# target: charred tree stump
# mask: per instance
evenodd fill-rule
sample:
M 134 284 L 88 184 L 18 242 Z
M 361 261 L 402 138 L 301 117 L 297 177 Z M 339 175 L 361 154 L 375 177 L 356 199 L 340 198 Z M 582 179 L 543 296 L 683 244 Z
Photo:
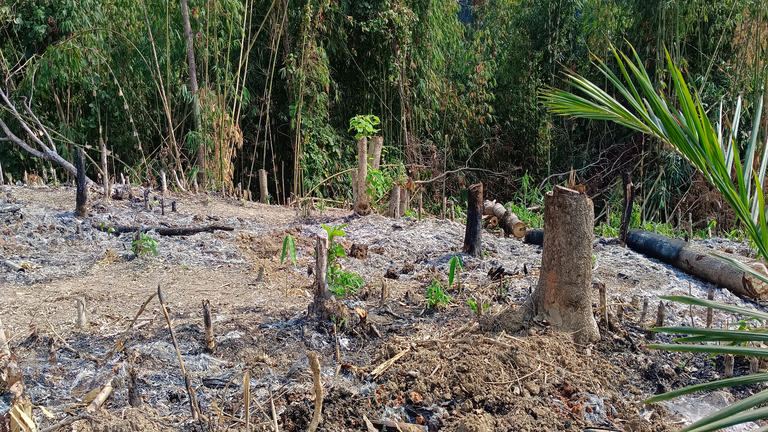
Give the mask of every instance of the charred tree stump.
M 711 255 L 712 249 L 697 246 L 691 243 L 633 228 L 627 235 L 627 245 L 632 249 L 649 257 L 657 259 L 702 279 L 725 288 L 737 295 L 760 300 L 768 298 L 768 285 L 756 278 L 740 270 L 728 263 Z M 738 260 L 768 277 L 768 270 L 762 262 L 755 260 L 750 260 L 722 252 L 716 252 L 720 255 Z
M 355 203 L 355 213 L 362 216 L 367 215 L 371 213 L 371 206 L 366 193 L 367 187 L 367 137 L 362 137 L 358 142 L 358 157 L 357 180 L 357 199 Z
M 399 208 L 400 210 L 400 194 L 401 188 L 399 184 L 394 184 L 392 189 L 390 193 L 390 198 L 388 210 L 388 216 L 392 218 L 396 219 L 400 217 Z
M 409 208 L 410 196 L 407 186 L 403 186 L 405 187 L 401 187 L 400 195 L 399 210 L 399 215 L 402 217 L 406 216 L 407 212 Z
M 533 305 L 531 309 L 539 320 L 548 320 L 554 329 L 573 333 L 574 338 L 577 343 L 595 342 L 601 338 L 593 313 L 591 298 L 592 264 L 592 251 L 594 216 L 593 204 L 586 194 L 556 185 L 552 192 L 548 192 L 545 199 L 544 229 L 547 234 L 544 239 L 542 255 L 542 265 L 538 285 L 531 298 Z
M 87 180 L 85 169 L 84 154 L 82 148 L 78 148 L 77 153 L 77 183 L 76 206 L 76 216 L 81 217 L 87 216 L 87 209 L 86 207 L 88 199 Z
M 260 203 L 267 203 L 268 190 L 267 177 L 267 172 L 263 168 L 258 171 L 260 190 Z
M 474 257 L 478 257 L 482 256 L 482 225 L 483 203 L 483 183 L 477 183 L 468 187 L 467 225 L 466 225 L 464 243 L 462 252 Z
M 212 352 L 216 345 L 212 325 L 212 321 L 210 301 L 206 299 L 202 301 L 203 311 L 203 315 L 205 334 L 205 348 L 208 353 Z
M 373 136 L 368 144 L 368 148 L 367 152 L 370 160 L 370 165 L 372 170 L 378 170 L 380 166 L 381 155 L 383 147 L 383 136 Z
M 622 176 L 624 197 L 623 202 L 623 210 L 620 227 L 620 239 L 622 246 L 626 246 L 626 238 L 629 227 L 633 207 L 633 203 L 635 195 L 635 186 L 628 171 L 625 171 Z
M 494 200 L 486 200 L 483 204 L 483 214 L 498 217 L 498 225 L 504 230 L 505 236 L 513 235 L 517 238 L 523 238 L 526 234 L 527 228 L 525 223 L 521 222 L 518 216 L 514 213 L 508 210 L 500 203 L 498 203 Z

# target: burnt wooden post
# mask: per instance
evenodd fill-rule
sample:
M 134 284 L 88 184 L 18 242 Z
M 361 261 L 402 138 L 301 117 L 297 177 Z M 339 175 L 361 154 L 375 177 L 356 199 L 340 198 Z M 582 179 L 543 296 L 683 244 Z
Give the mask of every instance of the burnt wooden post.
M 209 300 L 205 299 L 202 303 L 203 307 L 203 313 L 205 333 L 205 347 L 207 352 L 212 352 L 216 345 L 212 326 L 211 306 Z
M 465 232 L 464 244 L 462 252 L 474 257 L 478 257 L 482 255 L 482 218 L 484 206 L 483 195 L 483 186 L 481 182 L 468 187 L 468 195 L 467 222 Z
M 81 217 L 85 217 L 87 213 L 86 205 L 88 200 L 87 179 L 85 171 L 84 153 L 81 147 L 77 149 L 77 183 L 76 206 L 76 216 Z
M 622 176 L 624 198 L 623 203 L 623 211 L 620 228 L 620 239 L 622 246 L 626 246 L 626 238 L 629 227 L 633 207 L 633 203 L 635 195 L 635 186 L 632 181 L 629 171 L 625 171 Z

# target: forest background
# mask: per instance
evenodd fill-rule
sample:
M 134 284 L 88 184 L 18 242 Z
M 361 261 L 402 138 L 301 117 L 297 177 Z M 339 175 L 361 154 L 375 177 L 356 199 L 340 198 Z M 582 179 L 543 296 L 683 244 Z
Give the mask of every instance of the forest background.
M 33 112 L 49 133 L 58 153 L 71 162 L 78 146 L 89 154 L 88 174 L 98 177 L 101 143 L 109 150 L 108 171 L 118 179 L 121 172 L 135 182 L 158 183 L 159 171 L 177 172 L 186 188 L 196 179 L 203 188 L 218 190 L 241 186 L 258 194 L 258 168 L 267 170 L 272 201 L 282 203 L 292 193 L 341 200 L 353 198 L 349 174 L 323 181 L 356 165 L 356 144 L 348 122 L 357 115 L 375 114 L 384 140 L 382 179 L 426 181 L 448 171 L 460 171 L 423 185 L 425 204 L 437 209 L 444 193 L 462 205 L 462 190 L 475 181 L 483 181 L 487 197 L 529 205 L 548 186 L 565 180 L 572 166 L 600 209 L 621 199 L 621 172 L 630 171 L 637 184 L 641 220 L 669 222 L 682 212 L 705 224 L 725 207 L 717 192 L 671 147 L 612 123 L 553 116 L 539 102 L 538 91 L 548 86 L 569 89 L 562 75 L 568 68 L 597 83 L 608 84 L 592 63 L 594 55 L 615 69 L 610 45 L 627 52 L 632 43 L 661 90 L 673 88 L 664 57 L 665 48 L 684 72 L 714 119 L 722 108 L 731 118 L 741 95 L 742 124 L 751 126 L 759 95 L 768 91 L 768 1 L 756 0 L 476 0 L 472 3 L 440 0 L 138 0 L 7 0 L 0 8 L 0 84 L 10 99 L 0 108 L 0 118 L 14 135 L 32 143 L 9 108 L 29 103 L 30 110 L 17 109 L 24 120 L 34 125 Z M 35 157 L 8 140 L 0 142 L 2 170 L 17 180 L 24 174 L 60 167 Z M 768 132 L 768 102 L 759 129 L 741 128 L 742 139 L 757 132 L 764 143 Z

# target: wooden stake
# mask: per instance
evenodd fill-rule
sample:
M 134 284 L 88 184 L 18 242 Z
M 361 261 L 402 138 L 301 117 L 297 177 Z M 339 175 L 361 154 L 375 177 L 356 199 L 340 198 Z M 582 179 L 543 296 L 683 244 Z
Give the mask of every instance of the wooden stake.
M 688 217 L 687 232 L 689 241 L 691 241 L 693 240 L 693 236 L 692 225 L 693 227 L 692 220 L 692 213 L 688 213 Z
M 258 171 L 260 190 L 260 203 L 266 203 L 268 194 L 267 173 L 265 169 L 261 169 Z
M 244 374 L 243 381 L 243 397 L 245 405 L 244 408 L 245 416 L 246 432 L 250 432 L 250 376 L 249 371 L 246 370 Z
M 606 330 L 608 330 L 609 324 L 608 320 L 607 299 L 607 295 L 605 283 L 601 282 L 597 282 L 599 290 L 599 299 L 601 312 L 600 315 Z
M 103 186 L 105 199 L 111 199 L 111 190 L 110 179 L 107 160 L 108 153 L 107 148 L 102 138 L 100 136 L 99 140 L 101 148 L 101 158 L 102 180 Z
M 53 179 L 53 182 L 55 186 L 58 186 L 59 183 L 57 179 L 56 169 L 52 167 L 51 166 L 51 171 Z M 2 171 L 0 167 L 0 185 L 2 185 Z
M 400 194 L 401 188 L 399 184 L 395 183 L 392 188 L 390 194 L 390 198 L 388 212 L 388 216 L 392 218 L 396 219 L 400 217 L 399 211 L 400 207 Z
M 329 289 L 327 280 L 328 262 L 328 250 L 329 242 L 328 238 L 318 234 L 316 237 L 316 261 L 315 272 L 314 303 L 313 310 L 318 311 L 322 310 L 321 306 L 326 300 L 331 298 L 332 295 Z
M 418 200 L 418 220 L 421 221 L 423 212 L 423 196 L 422 198 L 423 192 L 421 191 L 419 191 Z
M 243 195 L 242 182 L 239 182 L 238 185 L 238 198 L 244 199 Z
M 711 307 L 707 309 L 706 324 L 706 328 L 711 328 L 713 321 L 713 307 L 712 309 Z M 708 286 L 708 300 L 712 301 L 714 298 L 714 292 L 713 287 L 710 283 Z
M 365 192 L 367 189 L 367 137 L 362 137 L 358 142 L 358 159 L 357 180 L 358 200 L 355 204 L 355 213 L 359 215 L 367 215 L 371 213 L 371 206 L 368 200 L 368 196 Z
M 455 214 L 454 207 L 454 203 L 455 202 L 451 201 L 449 203 L 449 213 L 450 219 L 453 223 L 455 220 Z M 482 211 L 481 214 L 482 216 Z
M 203 307 L 203 314 L 205 333 L 205 347 L 207 352 L 212 352 L 216 345 L 212 325 L 211 308 L 209 300 L 205 299 L 202 303 Z
M 194 179 L 193 177 L 193 192 L 196 194 L 200 193 L 199 192 L 199 187 L 196 176 Z
M 78 148 L 77 153 L 77 184 L 76 207 L 76 215 L 79 217 L 83 217 L 87 216 L 87 209 L 86 207 L 88 199 L 87 180 L 85 169 L 84 154 L 82 148 Z
M 3 174 L 2 168 L 2 164 L 0 162 L 0 186 L 2 186 L 4 185 Z
M 399 213 L 400 217 L 405 217 L 409 209 L 410 197 L 408 188 L 404 186 L 405 187 L 401 187 L 400 194 Z
M 161 180 L 161 192 L 163 196 L 165 196 L 167 192 L 167 183 L 166 174 L 164 170 L 160 170 Z
M 150 196 L 150 191 L 149 187 L 148 187 L 144 189 L 144 196 L 145 210 L 150 211 L 151 209 L 150 200 L 149 202 Z
M 441 215 L 441 219 L 446 219 L 447 211 L 447 197 L 445 196 L 443 196 L 442 206 Z
M 47 174 L 47 170 L 44 166 L 42 169 L 43 184 L 46 185 L 50 182 L 48 182 L 49 179 Z
M 647 313 L 649 301 L 646 297 L 643 302 L 643 305 L 640 320 L 639 318 L 639 323 L 641 327 L 644 326 L 644 323 Z
M 732 378 L 733 376 L 734 362 L 734 356 L 731 354 L 724 354 L 724 378 Z
M 137 374 L 134 368 L 132 366 L 129 370 L 129 384 L 128 393 L 129 405 L 132 407 L 137 408 L 141 406 L 142 402 L 137 389 L 136 378 Z
M 83 298 L 76 299 L 77 316 L 76 327 L 81 330 L 85 328 L 87 324 L 85 314 L 85 303 Z
M 622 176 L 623 188 L 624 193 L 623 210 L 620 228 L 620 240 L 623 247 L 626 243 L 626 236 L 629 229 L 629 225 L 633 208 L 633 203 L 635 195 L 635 186 L 628 171 L 625 171 Z

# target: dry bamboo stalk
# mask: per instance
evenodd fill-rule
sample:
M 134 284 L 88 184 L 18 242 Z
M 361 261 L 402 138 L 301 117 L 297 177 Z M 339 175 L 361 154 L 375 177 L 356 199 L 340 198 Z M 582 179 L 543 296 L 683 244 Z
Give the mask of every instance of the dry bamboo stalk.
M 163 196 L 165 196 L 167 192 L 167 183 L 166 174 L 164 170 L 160 170 L 161 180 L 161 191 Z
M 713 320 L 713 309 L 708 307 L 707 311 L 706 322 L 706 326 L 707 328 L 711 328 Z M 713 288 L 711 284 L 709 284 L 708 289 L 708 300 L 712 301 L 714 298 L 714 292 Z
M 190 400 L 190 407 L 193 419 L 199 419 L 199 410 L 195 394 L 193 390 L 183 362 L 183 359 L 179 349 L 177 340 L 173 331 L 171 320 L 163 299 L 160 285 L 158 285 L 157 295 L 168 325 L 172 341 L 177 354 L 185 384 Z
M 207 352 L 212 352 L 216 345 L 212 325 L 211 308 L 209 300 L 205 299 L 202 303 L 203 309 L 203 314 L 205 333 L 205 346 Z
M 97 411 L 111 394 L 116 383 L 114 378 L 108 381 L 101 390 L 96 397 L 86 409 L 86 412 L 91 414 Z
M 315 396 L 315 400 L 313 417 L 309 428 L 309 432 L 314 432 L 317 428 L 321 420 L 321 416 L 323 396 L 322 384 L 320 378 L 320 366 L 317 352 L 311 351 L 307 353 L 307 354 L 312 372 L 314 384 Z

